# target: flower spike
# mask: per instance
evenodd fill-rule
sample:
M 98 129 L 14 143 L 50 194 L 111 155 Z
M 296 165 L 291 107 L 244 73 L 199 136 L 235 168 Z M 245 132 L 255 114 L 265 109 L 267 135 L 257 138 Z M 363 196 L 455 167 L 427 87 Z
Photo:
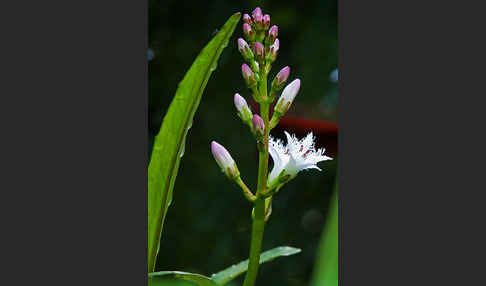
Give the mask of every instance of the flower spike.
M 252 94 L 253 99 L 260 104 L 260 115 L 252 113 L 245 99 L 237 93 L 234 96 L 234 104 L 237 110 L 237 114 L 250 129 L 255 138 L 258 151 L 258 181 L 256 193 L 252 193 L 242 180 L 236 164 L 227 150 L 219 144 L 213 141 L 211 147 L 213 155 L 223 172 L 239 186 L 247 200 L 253 204 L 253 226 L 247 274 L 243 283 L 246 286 L 254 286 L 258 270 L 264 226 L 272 211 L 272 198 L 285 184 L 296 176 L 300 171 L 308 169 L 320 169 L 316 163 L 333 159 L 324 155 L 324 149 L 316 149 L 314 145 L 314 137 L 311 132 L 304 138 L 300 140 L 286 132 L 287 144 L 277 139 L 272 138 L 268 133 L 278 124 L 280 117 L 287 112 L 300 89 L 300 79 L 296 79 L 286 86 L 285 85 L 290 74 L 290 69 L 287 65 L 279 71 L 269 86 L 268 77 L 279 52 L 280 44 L 278 37 L 280 29 L 275 25 L 271 26 L 271 16 L 267 14 L 263 15 L 262 11 L 258 6 L 249 14 L 243 14 L 243 38 L 238 38 L 238 49 L 245 61 L 241 67 L 243 77 Z M 270 106 L 276 100 L 277 93 L 284 88 L 274 108 L 271 120 L 269 120 Z M 273 169 L 268 173 L 268 161 L 270 155 L 273 160 Z

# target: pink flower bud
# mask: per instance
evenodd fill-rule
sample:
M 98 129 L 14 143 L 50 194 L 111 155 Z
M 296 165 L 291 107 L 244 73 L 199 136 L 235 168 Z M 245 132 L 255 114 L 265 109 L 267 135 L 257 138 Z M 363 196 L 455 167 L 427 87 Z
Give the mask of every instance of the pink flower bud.
M 275 40 L 272 46 L 274 46 L 274 50 L 275 48 L 278 52 L 279 48 L 279 39 L 278 38 L 276 39 Z
M 266 14 L 263 17 L 263 25 L 265 29 L 269 29 L 268 28 L 270 25 L 270 15 Z
M 253 18 L 256 22 L 257 20 L 261 21 L 263 20 L 263 16 L 261 8 L 257 7 L 256 7 L 252 13 Z
M 243 26 L 243 31 L 245 35 L 249 35 L 252 31 L 250 24 L 246 23 L 244 23 Z
M 254 60 L 254 56 L 249 46 L 245 40 L 241 38 L 239 38 L 237 42 L 238 44 L 238 49 L 239 51 L 242 55 L 245 60 L 245 61 L 250 62 Z
M 247 79 L 253 76 L 254 76 L 254 75 L 252 71 L 248 65 L 247 64 L 243 64 L 242 67 L 242 74 L 245 79 Z
M 267 40 L 268 44 L 273 44 L 278 35 L 278 26 L 274 25 L 269 29 L 267 37 Z
M 241 70 L 242 68 L 242 74 L 245 81 L 249 87 L 251 87 L 255 85 L 256 83 L 255 75 L 254 74 L 250 67 L 246 64 L 243 64 Z
M 279 40 L 277 39 L 275 39 L 274 44 L 270 46 L 269 51 L 267 57 L 267 61 L 272 62 L 276 60 L 278 54 L 279 48 Z
M 220 168 L 222 169 L 223 173 L 231 179 L 235 179 L 239 176 L 239 172 L 238 170 L 235 162 L 229 153 L 223 146 L 218 143 L 212 140 L 211 145 L 211 150 L 212 154 Z
M 257 28 L 258 29 L 264 28 L 263 27 L 263 16 L 262 11 L 258 6 L 252 13 L 254 23 Z
M 259 42 L 255 42 L 253 49 L 253 50 L 255 57 L 258 62 L 263 62 L 264 58 L 264 49 L 263 45 Z
M 238 116 L 244 121 L 246 122 L 252 119 L 252 113 L 245 99 L 242 97 L 237 93 L 234 96 L 234 103 L 236 108 L 238 112 Z
M 252 121 L 253 130 L 257 136 L 262 136 L 264 135 L 264 122 L 262 118 L 259 115 L 255 114 L 254 113 Z
M 255 33 L 252 29 L 250 25 L 248 23 L 244 23 L 243 26 L 243 32 L 247 40 L 252 41 L 253 41 L 255 37 Z
M 239 38 L 237 42 L 238 44 L 238 51 L 239 49 L 240 53 L 244 53 L 245 51 L 249 50 L 249 47 L 247 43 L 244 39 L 240 38 Z
M 300 79 L 296 79 L 285 87 L 275 107 L 275 111 L 277 111 L 282 114 L 286 113 L 290 107 L 292 103 L 300 88 Z
M 236 107 L 238 111 L 242 111 L 244 107 L 245 108 L 249 108 L 248 107 L 246 100 L 237 93 L 235 93 L 234 96 L 234 101 L 235 107 Z
M 272 87 L 277 90 L 280 90 L 285 82 L 286 82 L 290 74 L 290 68 L 291 67 L 287 66 L 283 68 L 282 68 L 276 76 L 272 84 Z
M 243 17 L 243 21 L 246 23 L 251 25 L 252 24 L 252 20 L 249 14 L 244 14 Z

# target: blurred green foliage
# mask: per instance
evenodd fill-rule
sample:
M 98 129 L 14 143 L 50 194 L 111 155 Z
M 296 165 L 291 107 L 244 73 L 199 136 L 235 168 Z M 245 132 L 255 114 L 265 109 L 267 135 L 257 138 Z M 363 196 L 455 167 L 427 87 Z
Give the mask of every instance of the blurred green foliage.
M 339 219 L 338 210 L 338 188 L 336 184 L 335 190 L 330 203 L 330 208 L 327 217 L 326 225 L 322 235 L 313 276 L 311 286 L 338 286 L 338 217 Z
M 228 149 L 238 164 L 243 179 L 254 190 L 256 186 L 257 164 L 257 151 L 251 134 L 236 115 L 233 104 L 233 94 L 237 92 L 248 99 L 250 94 L 245 85 L 240 73 L 242 61 L 237 49 L 236 41 L 242 34 L 240 24 L 228 46 L 222 54 L 217 68 L 208 83 L 188 137 L 177 180 L 172 205 L 167 214 L 160 250 L 156 270 L 178 270 L 208 275 L 248 258 L 251 226 L 251 206 L 242 196 L 238 188 L 227 180 L 220 171 L 210 153 L 210 141 L 216 140 Z M 336 121 L 337 95 L 336 84 L 329 81 L 329 73 L 337 67 L 337 1 L 318 0 L 302 1 L 210 1 L 169 0 L 163 1 L 150 0 L 149 5 L 149 46 L 155 54 L 149 65 L 149 150 L 179 83 L 195 58 L 225 20 L 235 12 L 250 13 L 258 5 L 271 16 L 272 23 L 279 26 L 280 51 L 271 73 L 275 75 L 282 67 L 289 65 L 292 69 L 289 81 L 297 77 L 302 80 L 301 90 L 291 108 L 307 108 L 312 118 Z M 262 265 L 256 285 L 308 286 L 310 282 L 322 230 L 324 226 L 334 183 L 337 163 L 337 159 L 318 164 L 324 171 L 303 171 L 274 198 L 272 215 L 265 230 L 263 245 L 264 251 L 280 245 L 286 245 L 301 248 L 302 253 Z M 242 277 L 236 280 L 236 285 L 241 285 Z

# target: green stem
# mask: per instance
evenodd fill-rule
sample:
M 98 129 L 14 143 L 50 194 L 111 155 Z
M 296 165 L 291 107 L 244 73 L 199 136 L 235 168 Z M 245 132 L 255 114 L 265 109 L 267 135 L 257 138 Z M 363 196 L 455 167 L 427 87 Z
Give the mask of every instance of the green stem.
M 254 202 L 254 215 L 252 229 L 252 233 L 248 268 L 243 285 L 244 286 L 254 286 L 258 272 L 260 255 L 265 224 L 265 198 L 260 195 L 265 192 L 267 184 L 268 166 L 268 141 L 270 129 L 269 126 L 269 105 L 266 101 L 267 97 L 267 77 L 264 71 L 260 89 L 262 98 L 266 99 L 260 105 L 260 113 L 265 125 L 264 140 L 259 143 L 259 160 L 258 185 L 256 195 L 256 199 Z
M 256 198 L 251 191 L 241 179 L 241 177 L 238 177 L 235 181 L 242 190 L 243 191 L 243 195 L 251 202 L 253 202 L 257 199 Z
M 255 201 L 254 210 L 255 210 L 254 215 L 252 230 L 250 253 L 248 269 L 244 281 L 243 286 L 253 286 L 255 282 L 258 271 L 260 255 L 263 237 L 265 222 L 264 218 L 265 214 L 265 199 L 260 198 Z
M 259 151 L 259 163 L 258 184 L 256 196 L 258 197 L 265 192 L 267 184 L 268 162 L 268 148 L 269 130 L 270 132 L 269 123 L 269 111 L 268 113 L 269 105 L 266 103 L 261 103 L 260 106 L 261 112 L 261 116 L 264 122 L 265 127 L 264 134 L 263 142 L 259 143 L 260 144 Z

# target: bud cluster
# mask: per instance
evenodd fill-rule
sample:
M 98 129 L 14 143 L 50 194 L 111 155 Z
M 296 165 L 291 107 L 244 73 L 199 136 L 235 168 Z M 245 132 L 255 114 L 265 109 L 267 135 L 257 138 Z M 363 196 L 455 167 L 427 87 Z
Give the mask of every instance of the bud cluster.
M 267 77 L 278 55 L 280 44 L 278 37 L 279 30 L 277 25 L 271 26 L 270 15 L 262 13 L 261 9 L 257 7 L 251 14 L 243 14 L 243 31 L 244 37 L 237 40 L 238 50 L 245 61 L 241 67 L 241 72 L 247 86 L 252 90 L 254 99 L 260 104 L 260 109 L 267 108 L 265 116 L 253 113 L 244 97 L 237 93 L 234 94 L 234 104 L 238 115 L 249 128 L 255 137 L 260 152 L 265 151 L 265 146 L 268 142 L 269 131 L 278 124 L 279 119 L 287 112 L 300 88 L 300 80 L 296 79 L 284 87 L 290 75 L 290 67 L 286 66 L 279 71 L 272 81 L 268 91 L 267 84 Z M 236 164 L 227 150 L 216 142 L 211 142 L 211 149 L 214 157 L 220 167 L 227 177 L 236 182 L 243 190 L 245 195 L 250 201 L 255 198 L 242 182 Z M 277 92 L 284 89 L 274 108 L 272 119 L 268 118 L 269 106 L 276 98 Z
M 266 79 L 272 64 L 276 60 L 279 49 L 278 30 L 278 26 L 274 25 L 270 27 L 271 16 L 267 14 L 264 15 L 261 9 L 258 6 L 252 13 L 252 15 L 246 14 L 243 15 L 243 33 L 245 39 L 241 38 L 238 39 L 238 49 L 247 65 L 253 71 L 257 86 L 248 71 L 242 74 L 248 87 L 253 90 L 260 84 L 260 79 Z M 255 97 L 258 102 L 264 101 L 268 101 L 268 99 Z
M 242 75 L 246 84 L 253 92 L 253 97 L 257 102 L 269 104 L 276 99 L 277 92 L 283 88 L 290 74 L 290 68 L 287 66 L 281 69 L 272 81 L 270 90 L 267 94 L 266 88 L 267 84 L 267 77 L 272 65 L 276 60 L 279 52 L 280 44 L 278 37 L 279 30 L 277 25 L 270 26 L 270 15 L 261 13 L 263 12 L 258 6 L 252 13 L 243 15 L 243 33 L 246 40 L 242 38 L 237 39 L 238 49 L 246 63 L 242 64 Z M 300 87 L 300 80 L 294 80 L 283 92 L 274 110 L 274 114 L 269 127 L 272 128 L 278 123 L 280 117 L 288 110 Z M 248 124 L 248 117 L 244 117 L 243 121 Z M 251 127 L 254 134 L 256 129 Z

